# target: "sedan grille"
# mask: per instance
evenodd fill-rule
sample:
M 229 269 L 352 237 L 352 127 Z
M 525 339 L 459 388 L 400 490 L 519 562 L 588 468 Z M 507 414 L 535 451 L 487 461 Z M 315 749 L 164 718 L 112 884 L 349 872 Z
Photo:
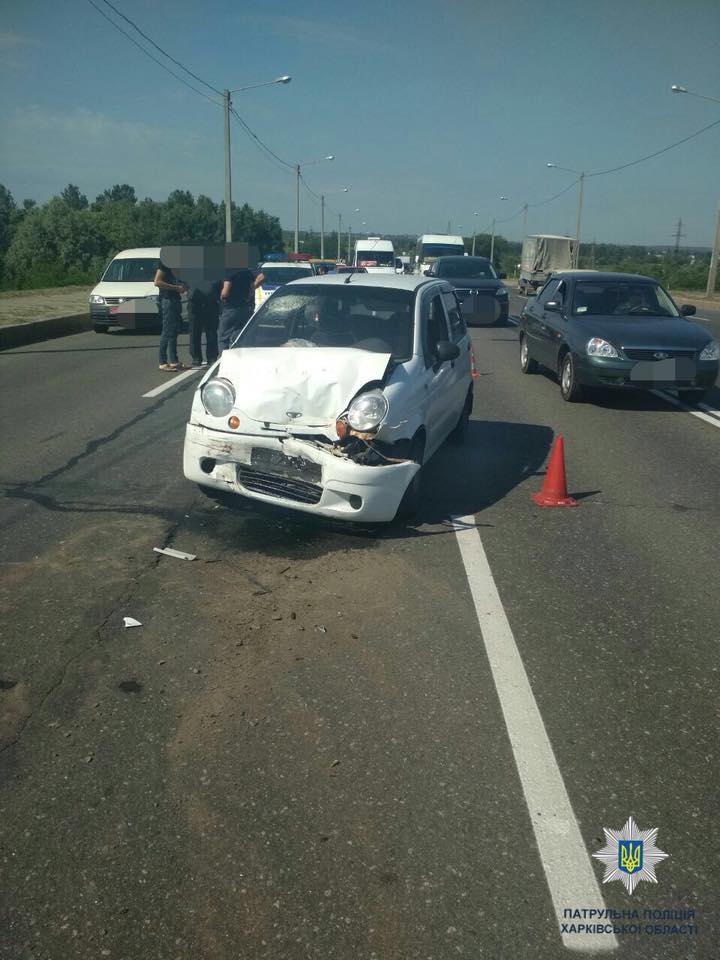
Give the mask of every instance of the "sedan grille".
M 237 478 L 239 483 L 248 490 L 268 496 L 309 504 L 316 504 L 320 501 L 323 491 L 321 486 L 304 481 L 262 472 L 251 468 L 245 465 L 237 465 Z
M 684 358 L 694 359 L 696 356 L 696 350 L 691 348 L 651 347 L 637 348 L 629 348 L 622 347 L 623 351 L 628 359 L 640 361 L 645 360 L 656 360 Z M 662 356 L 656 356 L 656 354 L 662 354 Z

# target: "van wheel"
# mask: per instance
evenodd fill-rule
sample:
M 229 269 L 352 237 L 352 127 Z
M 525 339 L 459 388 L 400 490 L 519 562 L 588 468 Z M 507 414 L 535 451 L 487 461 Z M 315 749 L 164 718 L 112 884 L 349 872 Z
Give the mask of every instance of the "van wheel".
M 416 436 L 413 440 L 410 448 L 409 459 L 419 464 L 420 468 L 413 477 L 408 486 L 397 510 L 395 518 L 396 521 L 407 521 L 413 519 L 419 510 L 422 491 L 422 465 L 424 453 L 424 438 Z

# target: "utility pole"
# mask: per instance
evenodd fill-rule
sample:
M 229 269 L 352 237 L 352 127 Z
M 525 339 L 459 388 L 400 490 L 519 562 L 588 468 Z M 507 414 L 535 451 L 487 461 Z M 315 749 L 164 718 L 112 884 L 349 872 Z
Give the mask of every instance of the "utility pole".
M 224 116 L 225 173 L 225 237 L 226 243 L 232 243 L 232 215 L 231 184 L 230 139 L 230 110 L 231 102 L 229 89 L 224 89 L 223 94 Z
M 296 166 L 296 216 L 294 242 L 294 252 L 299 253 L 299 230 L 300 208 L 300 166 L 298 163 Z
M 348 231 L 348 246 L 347 263 L 350 264 L 351 262 L 351 237 L 352 229 L 349 224 Z
M 528 203 L 526 202 L 523 206 L 523 240 L 527 235 L 527 225 Z
M 493 263 L 495 236 L 496 218 L 493 218 L 492 225 L 491 245 L 490 250 L 490 255 L 489 259 L 491 264 Z
M 321 194 L 321 221 L 320 244 L 320 258 L 324 260 L 324 211 L 325 207 L 324 198 L 324 194 Z
M 578 270 L 580 251 L 580 237 L 581 219 L 583 200 L 584 185 L 585 173 L 581 171 L 579 179 L 579 194 L 576 225 L 576 239 L 574 257 L 574 268 Z
M 675 238 L 675 244 L 674 251 L 676 258 L 679 254 L 680 244 L 680 240 L 684 235 L 682 232 L 682 220 L 683 219 L 679 218 L 676 229 L 675 233 L 673 235 Z
M 342 221 L 342 216 L 340 212 L 338 215 L 338 223 L 337 246 L 337 260 L 340 261 L 341 257 L 341 243 Z
M 711 257 L 706 290 L 706 298 L 714 297 L 720 249 L 720 206 L 717 213 L 716 227 L 712 252 Z

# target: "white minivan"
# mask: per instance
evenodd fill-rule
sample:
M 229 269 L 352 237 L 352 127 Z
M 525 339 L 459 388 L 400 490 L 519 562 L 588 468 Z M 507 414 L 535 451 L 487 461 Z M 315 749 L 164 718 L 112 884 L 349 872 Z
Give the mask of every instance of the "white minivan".
M 127 249 L 118 253 L 106 268 L 99 282 L 92 291 L 89 300 L 90 314 L 94 330 L 98 332 L 107 332 L 111 325 L 132 329 L 155 327 L 160 323 L 158 303 L 158 288 L 153 284 L 160 257 L 160 247 Z
M 378 237 L 369 237 L 362 239 L 358 239 L 355 244 L 353 266 L 365 267 L 368 273 L 392 274 L 396 273 L 394 248 L 392 242 Z

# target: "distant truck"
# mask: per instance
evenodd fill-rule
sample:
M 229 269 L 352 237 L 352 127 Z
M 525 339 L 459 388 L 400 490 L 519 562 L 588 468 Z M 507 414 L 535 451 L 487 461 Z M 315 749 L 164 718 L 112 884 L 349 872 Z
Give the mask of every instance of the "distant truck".
M 546 281 L 551 274 L 556 271 L 571 269 L 573 265 L 574 238 L 558 235 L 530 235 L 523 240 L 518 288 L 520 294 L 533 295 Z
M 369 273 L 383 273 L 392 274 L 396 273 L 394 248 L 392 242 L 378 237 L 359 238 L 355 244 L 353 266 L 366 268 Z
M 415 259 L 415 273 L 422 275 L 439 256 L 462 256 L 466 254 L 464 241 L 461 236 L 437 234 L 438 235 L 428 234 L 418 237 Z

